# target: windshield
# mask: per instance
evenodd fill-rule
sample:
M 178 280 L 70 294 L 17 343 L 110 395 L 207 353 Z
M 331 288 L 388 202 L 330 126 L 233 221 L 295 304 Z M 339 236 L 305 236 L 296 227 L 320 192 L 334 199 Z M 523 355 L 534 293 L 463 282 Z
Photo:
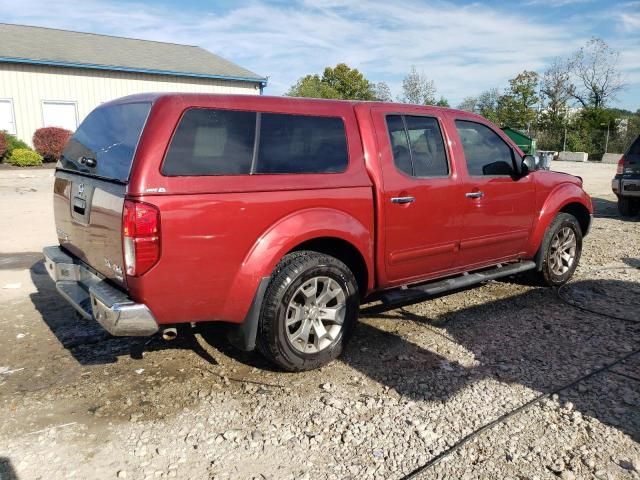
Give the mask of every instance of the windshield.
M 127 182 L 136 148 L 152 104 L 148 102 L 137 103 L 117 104 L 97 108 L 89 114 L 69 141 L 58 164 L 59 168 L 80 172 L 123 182 Z

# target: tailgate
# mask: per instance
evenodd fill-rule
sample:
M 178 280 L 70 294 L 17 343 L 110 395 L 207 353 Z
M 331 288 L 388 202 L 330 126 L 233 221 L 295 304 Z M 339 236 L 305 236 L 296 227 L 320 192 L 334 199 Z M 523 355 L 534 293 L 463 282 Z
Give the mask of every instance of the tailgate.
M 124 286 L 124 276 L 122 240 L 122 216 L 126 185 L 118 184 L 95 178 L 57 171 L 54 186 L 54 212 L 57 232 L 60 245 L 73 255 L 79 258 L 104 276 Z
M 122 224 L 123 206 L 136 149 L 151 107 L 149 102 L 116 102 L 99 106 L 89 114 L 69 141 L 57 166 L 54 188 L 54 212 L 59 242 L 62 247 L 103 275 L 121 286 L 125 286 L 122 235 Z

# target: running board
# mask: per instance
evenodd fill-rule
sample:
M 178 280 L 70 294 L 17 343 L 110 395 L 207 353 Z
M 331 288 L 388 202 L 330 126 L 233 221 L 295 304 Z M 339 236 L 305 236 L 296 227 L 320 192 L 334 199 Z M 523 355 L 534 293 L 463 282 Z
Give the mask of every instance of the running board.
M 521 273 L 536 268 L 536 263 L 532 261 L 524 261 L 522 262 L 500 265 L 492 268 L 471 273 L 465 273 L 459 276 L 420 285 L 413 286 L 406 288 L 400 288 L 381 293 L 377 298 L 383 303 L 361 309 L 361 314 L 378 313 L 402 306 L 420 302 L 432 298 L 440 296 L 446 293 L 459 290 L 491 280 Z

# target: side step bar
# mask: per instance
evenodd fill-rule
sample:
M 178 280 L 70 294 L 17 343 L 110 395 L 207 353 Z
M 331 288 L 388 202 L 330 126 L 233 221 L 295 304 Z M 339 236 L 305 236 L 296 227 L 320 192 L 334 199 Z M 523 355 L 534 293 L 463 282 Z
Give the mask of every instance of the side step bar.
M 364 308 L 359 311 L 363 314 L 379 313 L 402 306 L 420 302 L 451 292 L 463 289 L 486 281 L 518 274 L 536 268 L 536 263 L 532 261 L 523 261 L 518 263 L 500 264 L 492 268 L 471 273 L 465 273 L 459 276 L 420 285 L 413 286 L 406 288 L 400 288 L 381 293 L 377 298 L 383 303 Z

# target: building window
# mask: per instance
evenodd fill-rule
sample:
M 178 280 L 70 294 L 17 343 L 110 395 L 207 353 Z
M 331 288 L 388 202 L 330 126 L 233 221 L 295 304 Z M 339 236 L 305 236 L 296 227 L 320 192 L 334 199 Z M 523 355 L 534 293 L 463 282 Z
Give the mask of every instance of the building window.
M 77 108 L 75 102 L 63 101 L 50 101 L 46 100 L 42 102 L 43 127 L 60 127 L 74 132 L 78 126 L 77 119 Z
M 10 134 L 16 135 L 16 128 L 14 112 L 13 103 L 12 99 L 0 99 L 0 131 L 5 131 Z

